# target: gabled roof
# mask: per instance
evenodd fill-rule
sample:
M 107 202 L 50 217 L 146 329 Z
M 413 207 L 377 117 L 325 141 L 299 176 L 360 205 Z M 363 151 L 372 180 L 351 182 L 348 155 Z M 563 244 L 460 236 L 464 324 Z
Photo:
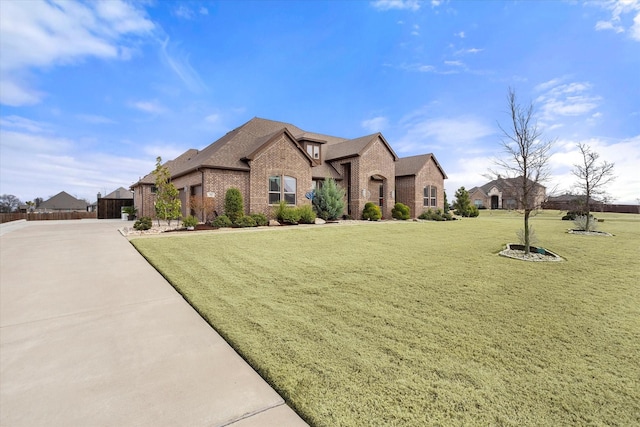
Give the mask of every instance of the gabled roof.
M 168 161 L 163 164 L 168 170 L 171 176 L 174 176 L 179 169 L 187 162 L 199 153 L 197 149 L 189 149 L 176 158 Z M 155 177 L 152 171 L 131 187 L 133 187 L 138 184 L 155 184 Z
M 517 188 L 521 186 L 522 181 L 523 177 L 521 175 L 520 177 L 510 178 L 504 178 L 500 177 L 487 183 L 480 187 L 486 194 L 495 186 L 499 191 L 504 191 L 507 189 Z M 546 188 L 540 184 L 534 184 L 539 187 Z M 529 180 L 532 185 L 535 182 Z
M 87 206 L 86 202 L 78 199 L 63 191 L 45 201 L 41 203 L 38 207 L 38 209 L 43 210 L 86 210 Z
M 395 171 L 395 176 L 404 176 L 417 175 L 431 159 L 432 160 L 442 175 L 444 179 L 448 179 L 447 175 L 435 157 L 431 152 L 427 154 L 419 155 L 402 158 L 399 158 L 396 163 Z
M 103 197 L 103 198 L 108 199 L 133 199 L 133 193 L 129 190 L 126 189 L 122 187 L 120 187 L 112 192 Z
M 362 155 L 368 146 L 379 138 L 393 156 L 394 161 L 398 159 L 397 156 L 380 132 L 373 134 L 332 144 L 327 147 L 327 151 L 325 155 L 325 160 L 336 160 L 349 157 Z

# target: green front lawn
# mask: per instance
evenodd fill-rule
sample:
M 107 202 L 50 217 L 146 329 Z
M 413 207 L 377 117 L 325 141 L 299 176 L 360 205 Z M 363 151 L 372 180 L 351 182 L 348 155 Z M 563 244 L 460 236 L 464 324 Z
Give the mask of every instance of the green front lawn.
M 605 220 L 600 229 L 616 235 L 612 237 L 570 235 L 565 232 L 571 225 L 557 211 L 545 212 L 531 220 L 542 246 L 566 258 L 560 263 L 531 263 L 496 256 L 505 243 L 518 241 L 515 232 L 523 225 L 518 213 L 480 211 L 480 217 L 451 222 L 393 222 L 282 228 L 251 232 L 194 234 L 131 240 L 136 247 L 282 396 L 307 422 L 317 426 L 414 425 L 640 425 L 640 215 L 595 214 Z

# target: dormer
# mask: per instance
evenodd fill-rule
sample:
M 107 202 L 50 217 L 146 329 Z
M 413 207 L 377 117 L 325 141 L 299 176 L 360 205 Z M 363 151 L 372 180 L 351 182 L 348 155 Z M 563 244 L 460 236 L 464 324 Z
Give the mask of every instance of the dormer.
M 302 136 L 297 139 L 298 142 L 303 148 L 309 156 L 313 160 L 315 164 L 321 164 L 323 156 L 322 155 L 322 145 L 326 144 L 326 141 L 318 139 Z

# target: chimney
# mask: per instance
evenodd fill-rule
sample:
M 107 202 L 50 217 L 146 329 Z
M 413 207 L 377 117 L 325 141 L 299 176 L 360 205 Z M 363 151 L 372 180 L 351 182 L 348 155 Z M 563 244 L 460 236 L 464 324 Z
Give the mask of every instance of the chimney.
M 98 192 L 97 195 L 97 199 L 100 199 L 102 197 L 100 192 Z

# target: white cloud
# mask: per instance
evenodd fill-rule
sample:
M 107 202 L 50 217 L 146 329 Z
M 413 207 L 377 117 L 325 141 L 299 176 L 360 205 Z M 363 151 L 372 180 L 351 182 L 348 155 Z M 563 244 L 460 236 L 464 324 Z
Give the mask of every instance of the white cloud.
M 0 17 L 0 50 L 2 54 L 0 65 L 0 79 L 2 86 L 0 92 L 0 103 L 13 106 L 37 104 L 44 95 L 32 87 L 23 77 L 30 69 L 73 64 L 87 57 L 96 57 L 106 59 L 113 59 L 125 57 L 132 52 L 123 45 L 124 36 L 132 34 L 141 35 L 150 34 L 155 27 L 142 10 L 120 0 L 84 3 L 69 2 L 25 1 L 3 2 Z
M 557 78 L 538 85 L 535 90 L 542 93 L 536 98 L 536 103 L 539 105 L 542 123 L 549 126 L 553 124 L 563 117 L 572 116 L 572 117 L 581 116 L 589 114 L 593 116 L 597 117 L 598 112 L 594 111 L 599 105 L 602 98 L 591 94 L 592 90 L 591 84 L 587 82 L 581 82 L 563 83 L 564 78 Z
M 24 201 L 40 197 L 46 198 L 65 190 L 72 195 L 94 201 L 97 191 L 111 191 L 121 186 L 127 187 L 139 178 L 139 172 L 153 170 L 153 160 L 144 161 L 128 157 L 83 151 L 81 142 L 58 136 L 49 129 L 49 125 L 15 116 L 10 116 L 2 120 L 0 135 L 2 142 L 0 160 L 0 193 L 14 194 Z
M 193 10 L 184 5 L 181 5 L 174 9 L 174 14 L 178 17 L 185 19 L 189 19 L 189 20 L 194 18 L 195 14 Z
M 161 114 L 167 111 L 166 108 L 156 101 L 136 101 L 130 103 L 130 107 L 134 108 L 147 113 L 154 114 Z
M 462 49 L 455 52 L 455 55 L 474 54 L 476 54 L 483 51 L 485 49 L 474 48 L 470 48 L 468 49 Z
M 640 196 L 640 176 L 637 172 L 637 166 L 640 162 L 640 135 L 632 137 L 623 139 L 602 138 L 598 137 L 585 140 L 562 139 L 555 144 L 556 151 L 550 160 L 552 171 L 551 183 L 550 187 L 557 187 L 560 192 L 571 192 L 575 187 L 577 178 L 571 172 L 575 165 L 581 162 L 581 155 L 577 147 L 577 143 L 585 143 L 601 156 L 599 161 L 607 161 L 615 164 L 614 169 L 615 180 L 604 190 L 610 194 L 617 203 L 635 203 Z
M 433 117 L 424 111 L 416 111 L 400 122 L 403 129 L 403 134 L 394 145 L 398 153 L 409 154 L 418 154 L 435 149 L 438 153 L 446 148 L 447 151 L 456 151 L 463 150 L 468 153 L 474 146 L 479 146 L 478 142 L 487 137 L 496 134 L 495 129 L 487 125 L 480 119 L 474 116 L 444 117 Z
M 379 132 L 383 131 L 388 125 L 388 119 L 382 116 L 378 116 L 370 119 L 365 120 L 361 122 L 361 126 L 368 131 L 372 133 Z
M 453 33 L 455 34 L 453 35 L 461 38 L 465 38 L 465 32 L 463 31 L 461 31 L 457 33 Z
M 192 92 L 197 93 L 206 90 L 206 86 L 195 69 L 190 65 L 189 55 L 180 52 L 174 53 L 169 50 L 176 50 L 176 46 L 170 44 L 168 36 L 161 44 L 160 57 L 172 70 L 188 88 Z
M 598 2 L 590 3 L 605 9 L 610 12 L 610 17 L 606 20 L 601 20 L 596 23 L 595 28 L 597 31 L 606 30 L 611 30 L 617 33 L 623 33 L 628 31 L 629 37 L 636 41 L 640 41 L 640 0 L 611 0 L 603 2 Z
M 112 124 L 116 123 L 115 121 L 107 117 L 105 117 L 100 115 L 84 114 L 77 114 L 76 117 L 77 118 L 85 122 L 93 124 Z
M 376 0 L 371 3 L 374 8 L 384 11 L 393 9 L 404 10 L 416 11 L 420 9 L 421 2 L 417 0 Z

